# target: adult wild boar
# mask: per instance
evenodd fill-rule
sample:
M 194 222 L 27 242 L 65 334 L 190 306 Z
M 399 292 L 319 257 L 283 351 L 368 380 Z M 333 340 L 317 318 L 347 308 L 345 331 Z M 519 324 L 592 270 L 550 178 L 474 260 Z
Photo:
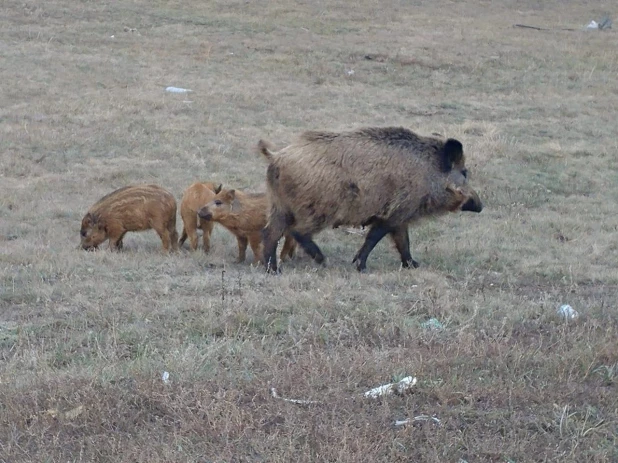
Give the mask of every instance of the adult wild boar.
M 424 217 L 435 216 L 457 210 L 481 212 L 483 206 L 476 192 L 469 186 L 462 144 L 454 139 L 420 136 L 405 128 L 388 127 L 384 128 L 368 128 L 342 133 L 308 131 L 302 134 L 295 142 L 276 153 L 272 152 L 267 142 L 260 140 L 258 149 L 268 159 L 267 186 L 271 206 L 267 225 L 263 233 L 265 266 L 271 271 L 277 271 L 276 256 L 277 240 L 288 231 L 309 255 L 320 264 L 324 259 L 322 252 L 313 240 L 313 235 L 327 227 L 345 225 L 370 227 L 363 244 L 353 260 L 359 271 L 365 270 L 367 257 L 379 241 L 387 234 L 391 237 L 399 253 L 404 267 L 417 267 L 418 263 L 412 258 L 409 248 L 408 225 Z
M 143 184 L 120 188 L 102 198 L 92 206 L 84 217 L 81 226 L 81 248 L 88 250 L 95 249 L 106 240 L 109 240 L 109 246 L 111 250 L 121 249 L 123 244 L 123 238 L 127 232 L 155 229 L 161 239 L 164 250 L 168 251 L 170 247 L 175 251 L 178 247 L 178 234 L 176 230 L 176 216 L 177 208 L 176 201 L 172 193 L 157 185 Z

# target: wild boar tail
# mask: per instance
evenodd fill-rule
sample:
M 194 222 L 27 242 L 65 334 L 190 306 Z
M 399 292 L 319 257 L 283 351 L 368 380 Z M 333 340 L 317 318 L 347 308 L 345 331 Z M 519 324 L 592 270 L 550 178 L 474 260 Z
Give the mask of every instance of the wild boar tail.
M 262 154 L 268 161 L 268 162 L 272 162 L 273 158 L 273 145 L 267 141 L 260 139 L 262 140 L 259 140 L 257 148 L 258 152 Z

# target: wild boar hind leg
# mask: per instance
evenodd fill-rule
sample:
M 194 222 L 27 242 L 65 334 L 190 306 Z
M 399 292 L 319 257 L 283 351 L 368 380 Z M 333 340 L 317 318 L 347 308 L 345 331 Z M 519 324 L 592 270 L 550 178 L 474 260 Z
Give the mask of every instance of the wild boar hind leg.
M 285 214 L 279 212 L 275 210 L 271 210 L 268 222 L 266 226 L 262 231 L 263 245 L 263 261 L 267 271 L 273 273 L 277 272 L 277 263 L 276 252 L 279 239 L 283 236 L 287 226 Z
M 410 268 L 408 267 L 419 268 L 419 263 L 411 257 L 410 250 L 408 228 L 407 224 L 398 227 L 393 230 L 390 234 L 393 241 L 400 255 L 403 268 Z
M 169 231 L 166 229 L 156 229 L 155 231 L 157 232 L 161 240 L 163 249 L 166 253 L 170 250 L 171 244 L 171 237 Z
M 203 231 L 203 248 L 204 252 L 209 252 L 210 250 L 210 239 L 214 226 L 214 222 L 201 222 L 201 228 Z
M 175 225 L 174 223 L 174 228 L 170 231 L 171 247 L 173 251 L 177 251 L 179 249 L 178 240 L 178 233 L 176 229 L 175 230 Z
M 294 258 L 296 246 L 296 242 L 291 235 L 286 234 L 284 242 L 280 256 L 280 259 L 283 261 L 290 257 L 290 259 Z
M 250 245 L 254 255 L 254 263 L 263 263 L 262 248 L 262 240 L 261 233 L 252 233 L 249 237 L 249 245 Z
M 291 234 L 293 237 L 309 256 L 315 260 L 318 264 L 322 264 L 324 261 L 324 256 L 320 249 L 317 245 L 313 240 L 311 234 L 307 233 L 306 234 L 302 234 L 298 232 L 292 231 Z
M 356 264 L 357 270 L 361 272 L 366 269 L 366 261 L 368 256 L 377 244 L 386 234 L 393 233 L 395 229 L 382 221 L 374 222 L 366 236 L 364 243 L 355 256 L 352 262 Z

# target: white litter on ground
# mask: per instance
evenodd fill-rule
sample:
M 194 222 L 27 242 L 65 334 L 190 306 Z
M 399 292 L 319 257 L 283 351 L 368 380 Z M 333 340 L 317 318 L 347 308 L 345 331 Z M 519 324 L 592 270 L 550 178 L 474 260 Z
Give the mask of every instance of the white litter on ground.
M 380 386 L 370 390 L 364 393 L 364 397 L 375 398 L 394 393 L 401 394 L 415 385 L 417 381 L 416 377 L 408 376 L 396 383 L 391 383 Z
M 171 86 L 169 86 L 164 90 L 171 93 L 185 93 L 192 92 L 192 90 L 188 89 L 175 87 Z
M 403 394 L 414 386 L 417 382 L 416 377 L 408 376 L 398 382 L 386 384 L 372 389 L 364 393 L 362 397 L 369 398 L 376 398 L 387 395 L 394 394 Z M 274 387 L 269 389 L 272 397 L 281 400 L 299 405 L 311 405 L 320 404 L 324 402 L 312 400 L 298 399 L 292 399 L 279 396 L 277 391 Z M 349 399 L 353 399 L 355 397 L 349 397 Z
M 572 320 L 576 319 L 579 315 L 577 311 L 573 309 L 570 305 L 566 304 L 563 305 L 558 308 L 557 313 L 563 317 L 568 320 Z

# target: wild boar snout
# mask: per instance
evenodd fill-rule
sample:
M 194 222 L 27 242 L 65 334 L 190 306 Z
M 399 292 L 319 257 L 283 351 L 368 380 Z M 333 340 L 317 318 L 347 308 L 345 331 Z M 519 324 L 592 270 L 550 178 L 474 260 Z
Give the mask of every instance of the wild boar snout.
M 479 213 L 483 210 L 483 205 L 480 199 L 476 193 L 475 193 L 465 202 L 461 208 L 462 211 L 469 211 Z
M 209 221 L 212 220 L 213 215 L 212 214 L 205 206 L 198 211 L 198 215 L 200 218 L 201 219 Z

